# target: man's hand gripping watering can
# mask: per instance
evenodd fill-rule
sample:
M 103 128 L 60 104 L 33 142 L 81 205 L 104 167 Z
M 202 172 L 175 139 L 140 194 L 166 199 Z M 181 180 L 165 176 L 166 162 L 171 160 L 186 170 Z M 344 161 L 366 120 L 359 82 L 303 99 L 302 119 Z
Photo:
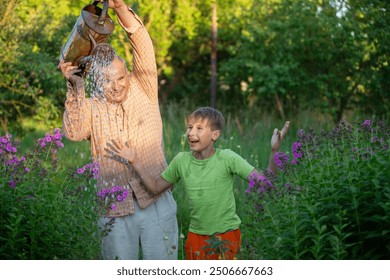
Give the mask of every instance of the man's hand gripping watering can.
M 88 57 L 97 44 L 105 43 L 113 31 L 115 26 L 114 23 L 107 13 L 109 2 L 108 0 L 104 0 L 102 9 L 97 6 L 101 1 L 95 1 L 91 4 L 84 7 L 71 32 L 66 43 L 62 48 L 60 55 L 60 61 L 63 60 L 67 62 L 72 62 L 72 65 L 77 66 L 82 70 L 81 75 L 83 76 L 87 73 L 87 68 Z

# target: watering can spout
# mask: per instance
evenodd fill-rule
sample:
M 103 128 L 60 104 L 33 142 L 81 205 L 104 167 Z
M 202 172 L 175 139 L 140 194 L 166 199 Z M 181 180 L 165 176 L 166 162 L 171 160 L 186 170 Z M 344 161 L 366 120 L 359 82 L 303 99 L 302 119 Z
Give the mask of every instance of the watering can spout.
M 101 1 L 95 1 L 91 4 L 84 7 L 82 10 L 81 14 L 77 20 L 70 35 L 69 36 L 67 41 L 62 48 L 59 59 L 68 62 L 72 62 L 72 65 L 81 66 L 80 64 L 84 62 L 83 58 L 89 56 L 91 52 L 97 44 L 105 43 L 113 31 L 115 26 L 114 23 L 108 14 L 108 0 L 103 0 L 103 9 L 97 6 Z

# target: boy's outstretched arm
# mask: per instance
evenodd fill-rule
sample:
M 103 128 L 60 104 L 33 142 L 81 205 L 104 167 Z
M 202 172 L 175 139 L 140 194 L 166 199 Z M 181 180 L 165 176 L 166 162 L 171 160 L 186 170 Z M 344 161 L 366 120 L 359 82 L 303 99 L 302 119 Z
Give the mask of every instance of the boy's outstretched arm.
M 277 166 L 274 159 L 274 155 L 278 152 L 283 139 L 287 133 L 288 129 L 289 129 L 290 121 L 286 121 L 282 130 L 275 128 L 271 139 L 271 152 L 267 168 L 275 175 L 277 174 Z
M 268 165 L 267 169 L 271 171 L 274 177 L 277 173 L 277 166 L 274 159 L 274 155 L 278 152 L 282 141 L 284 137 L 287 133 L 290 123 L 291 122 L 287 121 L 282 129 L 282 130 L 275 128 L 271 139 L 271 152 Z M 261 186 L 266 188 L 272 185 L 273 184 L 269 181 L 268 174 L 259 171 L 255 169 L 248 175 L 247 179 L 245 180 L 249 182 L 254 181 L 256 185 Z
M 117 140 L 112 140 L 112 143 L 107 144 L 106 152 L 110 155 L 108 156 L 117 159 L 122 159 L 123 163 L 127 164 L 127 163 L 131 164 L 141 179 L 146 188 L 154 195 L 156 195 L 162 192 L 170 187 L 171 183 L 162 178 L 161 174 L 157 179 L 151 175 L 148 171 L 144 169 L 139 160 L 137 160 L 136 151 L 128 142 L 124 143 L 119 139 Z

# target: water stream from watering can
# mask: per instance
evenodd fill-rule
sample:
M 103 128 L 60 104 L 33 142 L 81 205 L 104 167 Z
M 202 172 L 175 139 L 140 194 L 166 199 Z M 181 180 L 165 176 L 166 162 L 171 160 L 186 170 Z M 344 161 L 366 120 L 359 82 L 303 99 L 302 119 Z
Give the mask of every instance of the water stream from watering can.
M 107 71 L 109 71 L 109 67 L 115 58 L 116 54 L 114 50 L 110 45 L 103 43 L 104 44 L 99 44 L 92 50 L 91 54 L 88 58 L 88 61 L 86 67 L 86 89 L 89 94 L 91 98 L 101 100 L 106 100 L 106 96 L 104 92 L 105 87 L 103 86 L 109 82 L 107 78 Z

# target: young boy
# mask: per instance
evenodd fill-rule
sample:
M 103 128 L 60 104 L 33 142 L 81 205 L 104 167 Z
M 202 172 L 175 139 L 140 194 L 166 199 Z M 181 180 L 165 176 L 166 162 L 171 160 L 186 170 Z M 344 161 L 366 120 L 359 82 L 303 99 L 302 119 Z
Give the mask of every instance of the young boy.
M 157 194 L 176 184 L 179 180 L 183 180 L 190 211 L 190 221 L 189 232 L 185 247 L 186 259 L 234 259 L 240 247 L 241 236 L 239 227 L 241 222 L 237 215 L 233 189 L 234 176 L 237 175 L 242 179 L 247 181 L 251 178 L 258 178 L 263 175 L 239 155 L 228 149 L 215 148 L 214 144 L 220 136 L 224 125 L 224 118 L 218 110 L 210 107 L 200 107 L 189 116 L 186 134 L 191 152 L 182 152 L 176 155 L 169 165 L 157 179 L 141 165 L 142 154 L 137 154 L 130 142 L 125 144 L 120 140 L 113 140 L 106 150 L 112 156 L 130 163 L 140 177 L 143 183 L 150 192 Z M 269 160 L 268 169 L 276 174 L 276 166 L 273 157 L 278 150 L 282 141 L 288 130 L 289 122 L 286 122 L 282 130 L 275 129 L 271 141 L 272 152 Z M 220 250 L 220 255 L 204 247 L 210 245 L 206 241 L 217 237 L 225 249 Z

